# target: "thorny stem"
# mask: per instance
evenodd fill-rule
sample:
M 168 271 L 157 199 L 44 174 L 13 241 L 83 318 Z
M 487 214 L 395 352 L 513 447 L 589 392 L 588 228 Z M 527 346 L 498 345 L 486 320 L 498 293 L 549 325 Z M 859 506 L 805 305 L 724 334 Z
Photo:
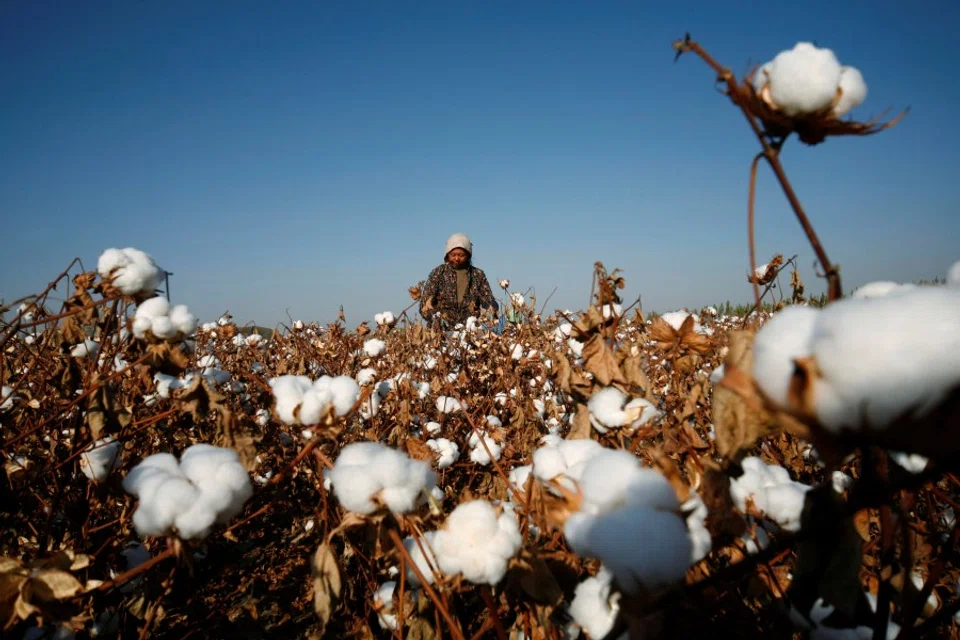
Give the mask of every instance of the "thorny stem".
M 779 152 L 782 141 L 772 144 L 765 135 L 746 106 L 746 100 L 737 84 L 736 78 L 730 70 L 722 66 L 687 34 L 685 38 L 674 43 L 674 47 L 677 51 L 677 57 L 686 52 L 693 52 L 706 62 L 718 75 L 718 79 L 727 84 L 727 95 L 741 110 L 763 149 L 762 155 L 767 160 L 805 233 L 825 273 L 828 283 L 828 300 L 833 301 L 842 298 L 842 292 L 839 268 L 830 262 L 824 249 L 785 173 L 779 158 Z

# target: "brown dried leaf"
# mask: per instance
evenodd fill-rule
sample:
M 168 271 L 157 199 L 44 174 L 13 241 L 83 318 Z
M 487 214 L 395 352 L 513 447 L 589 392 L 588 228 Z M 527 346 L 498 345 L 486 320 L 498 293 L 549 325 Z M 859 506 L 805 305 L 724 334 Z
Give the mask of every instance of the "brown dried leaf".
M 181 410 L 191 414 L 196 421 L 207 415 L 211 409 L 224 410 L 223 401 L 227 398 L 211 387 L 204 376 L 196 376 L 188 387 L 176 392 L 176 398 L 179 402 Z
M 601 334 L 594 334 L 584 345 L 582 356 L 584 360 L 584 369 L 594 375 L 596 381 L 607 387 L 613 383 L 625 384 L 626 381 L 617 364 L 616 358 Z
M 147 358 L 143 361 L 146 365 L 163 373 L 171 375 L 178 376 L 190 366 L 190 359 L 179 344 L 173 344 L 166 342 L 159 342 L 146 345 Z
M 578 403 L 575 415 L 573 419 L 567 439 L 571 440 L 580 439 L 588 439 L 591 437 L 592 427 L 589 418 L 589 411 L 586 405 L 582 403 Z
M 648 334 L 651 340 L 655 342 L 657 347 L 663 350 L 668 350 L 674 347 L 679 341 L 679 334 L 670 324 L 658 316 L 652 322 L 649 328 Z
M 30 598 L 31 602 L 47 603 L 72 597 L 83 590 L 82 584 L 70 573 L 55 569 L 39 571 L 30 578 Z
M 577 339 L 581 340 L 593 334 L 605 325 L 607 321 L 604 318 L 601 310 L 595 306 L 591 306 L 576 322 L 572 323 L 573 330 L 577 332 Z
M 411 618 L 406 621 L 407 632 L 406 636 L 407 640 L 434 640 L 436 637 L 434 626 L 424 618 L 418 617 Z
M 18 614 L 16 605 L 20 600 L 20 592 L 23 585 L 28 579 L 26 576 L 13 573 L 0 573 L 0 629 L 9 628 L 16 621 Z M 10 560 L 6 558 L 2 560 Z
M 328 623 L 339 602 L 342 586 L 340 572 L 334 555 L 329 544 L 325 543 L 319 546 L 312 557 L 311 566 L 311 572 L 313 581 L 314 601 L 314 609 L 323 627 Z
M 426 461 L 430 463 L 435 463 L 437 458 L 436 453 L 421 439 L 411 436 L 406 438 L 405 442 L 405 446 L 407 453 L 412 459 Z
M 627 385 L 631 395 L 635 397 L 642 395 L 648 397 L 651 389 L 651 385 L 647 376 L 642 367 L 642 357 L 639 353 L 638 355 L 624 357 L 620 365 L 620 369 L 623 373 Z

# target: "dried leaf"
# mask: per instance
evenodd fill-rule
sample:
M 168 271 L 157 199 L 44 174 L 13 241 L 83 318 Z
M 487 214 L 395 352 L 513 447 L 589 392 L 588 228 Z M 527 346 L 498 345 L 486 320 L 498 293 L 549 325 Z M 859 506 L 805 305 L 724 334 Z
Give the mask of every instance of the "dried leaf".
M 321 622 L 321 626 L 326 626 L 338 604 L 342 588 L 340 571 L 329 544 L 325 543 L 319 546 L 312 557 L 311 570 L 313 582 L 314 600 L 314 609 Z
M 72 597 L 83 590 L 82 584 L 70 573 L 55 569 L 41 570 L 30 578 L 30 598 L 31 602 L 47 603 Z
M 412 459 L 426 461 L 432 463 L 436 461 L 437 457 L 436 453 L 422 440 L 418 438 L 410 436 L 405 439 L 405 447 L 408 454 Z
M 226 397 L 212 388 L 203 376 L 196 376 L 189 386 L 176 393 L 176 398 L 179 402 L 181 410 L 191 414 L 196 421 L 207 415 L 211 409 L 222 409 Z
M 589 419 L 589 410 L 585 404 L 579 403 L 578 402 L 576 412 L 566 439 L 572 440 L 579 439 L 587 439 L 591 438 L 592 426 Z
M 641 396 L 645 396 L 649 400 L 649 396 L 651 389 L 651 385 L 647 376 L 642 367 L 642 356 L 639 354 L 635 356 L 625 356 L 619 366 L 627 385 L 629 394 L 634 397 Z
M 436 636 L 434 626 L 424 618 L 418 617 L 411 618 L 406 621 L 407 632 L 406 636 L 407 640 L 433 640 Z
M 585 343 L 583 349 L 584 369 L 593 374 L 597 382 L 605 386 L 615 383 L 626 384 L 626 381 L 617 364 L 616 358 L 601 334 L 595 334 Z

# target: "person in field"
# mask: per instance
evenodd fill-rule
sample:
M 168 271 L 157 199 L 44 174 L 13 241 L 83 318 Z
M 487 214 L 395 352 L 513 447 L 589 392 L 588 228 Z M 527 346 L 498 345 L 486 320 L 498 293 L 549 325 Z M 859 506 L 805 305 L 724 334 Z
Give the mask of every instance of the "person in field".
M 439 322 L 443 328 L 451 328 L 459 323 L 465 323 L 470 316 L 480 316 L 484 311 L 496 316 L 500 307 L 494 298 L 490 285 L 484 272 L 472 264 L 473 245 L 470 239 L 465 234 L 455 233 L 446 240 L 444 263 L 432 270 L 421 293 L 420 304 L 420 314 L 430 325 Z

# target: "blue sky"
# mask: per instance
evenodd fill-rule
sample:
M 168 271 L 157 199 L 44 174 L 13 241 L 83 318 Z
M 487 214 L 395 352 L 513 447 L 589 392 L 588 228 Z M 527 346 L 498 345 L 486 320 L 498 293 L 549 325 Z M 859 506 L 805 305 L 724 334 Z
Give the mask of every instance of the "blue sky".
M 387 308 L 397 312 L 410 302 L 406 291 L 441 261 L 445 237 L 460 230 L 474 238 L 476 263 L 492 281 L 508 276 L 516 289 L 534 287 L 541 301 L 557 286 L 548 308 L 581 308 L 587 303 L 593 262 L 623 269 L 628 301 L 642 293 L 646 310 L 750 299 L 745 219 L 748 165 L 758 146 L 739 112 L 714 90 L 712 71 L 691 55 L 674 64 L 671 42 L 687 32 L 738 73 L 803 39 L 834 49 L 842 63 L 860 67 L 870 88 L 866 103 L 852 113 L 861 119 L 909 106 L 911 114 L 894 130 L 864 139 L 835 139 L 812 149 L 794 141 L 783 151 L 784 164 L 848 290 L 871 280 L 933 278 L 960 257 L 960 140 L 954 35 L 960 24 L 960 3 L 832 2 L 783 3 L 502 1 L 211 2 L 0 0 L 0 229 L 0 295 L 9 300 L 39 290 L 76 255 L 91 269 L 107 247 L 136 246 L 173 272 L 171 294 L 205 320 L 228 310 L 239 320 L 271 325 L 292 318 L 331 321 L 342 303 L 351 326 Z M 809 292 L 824 290 L 813 274 L 813 254 L 769 170 L 761 169 L 758 197 L 758 257 L 798 254 Z

